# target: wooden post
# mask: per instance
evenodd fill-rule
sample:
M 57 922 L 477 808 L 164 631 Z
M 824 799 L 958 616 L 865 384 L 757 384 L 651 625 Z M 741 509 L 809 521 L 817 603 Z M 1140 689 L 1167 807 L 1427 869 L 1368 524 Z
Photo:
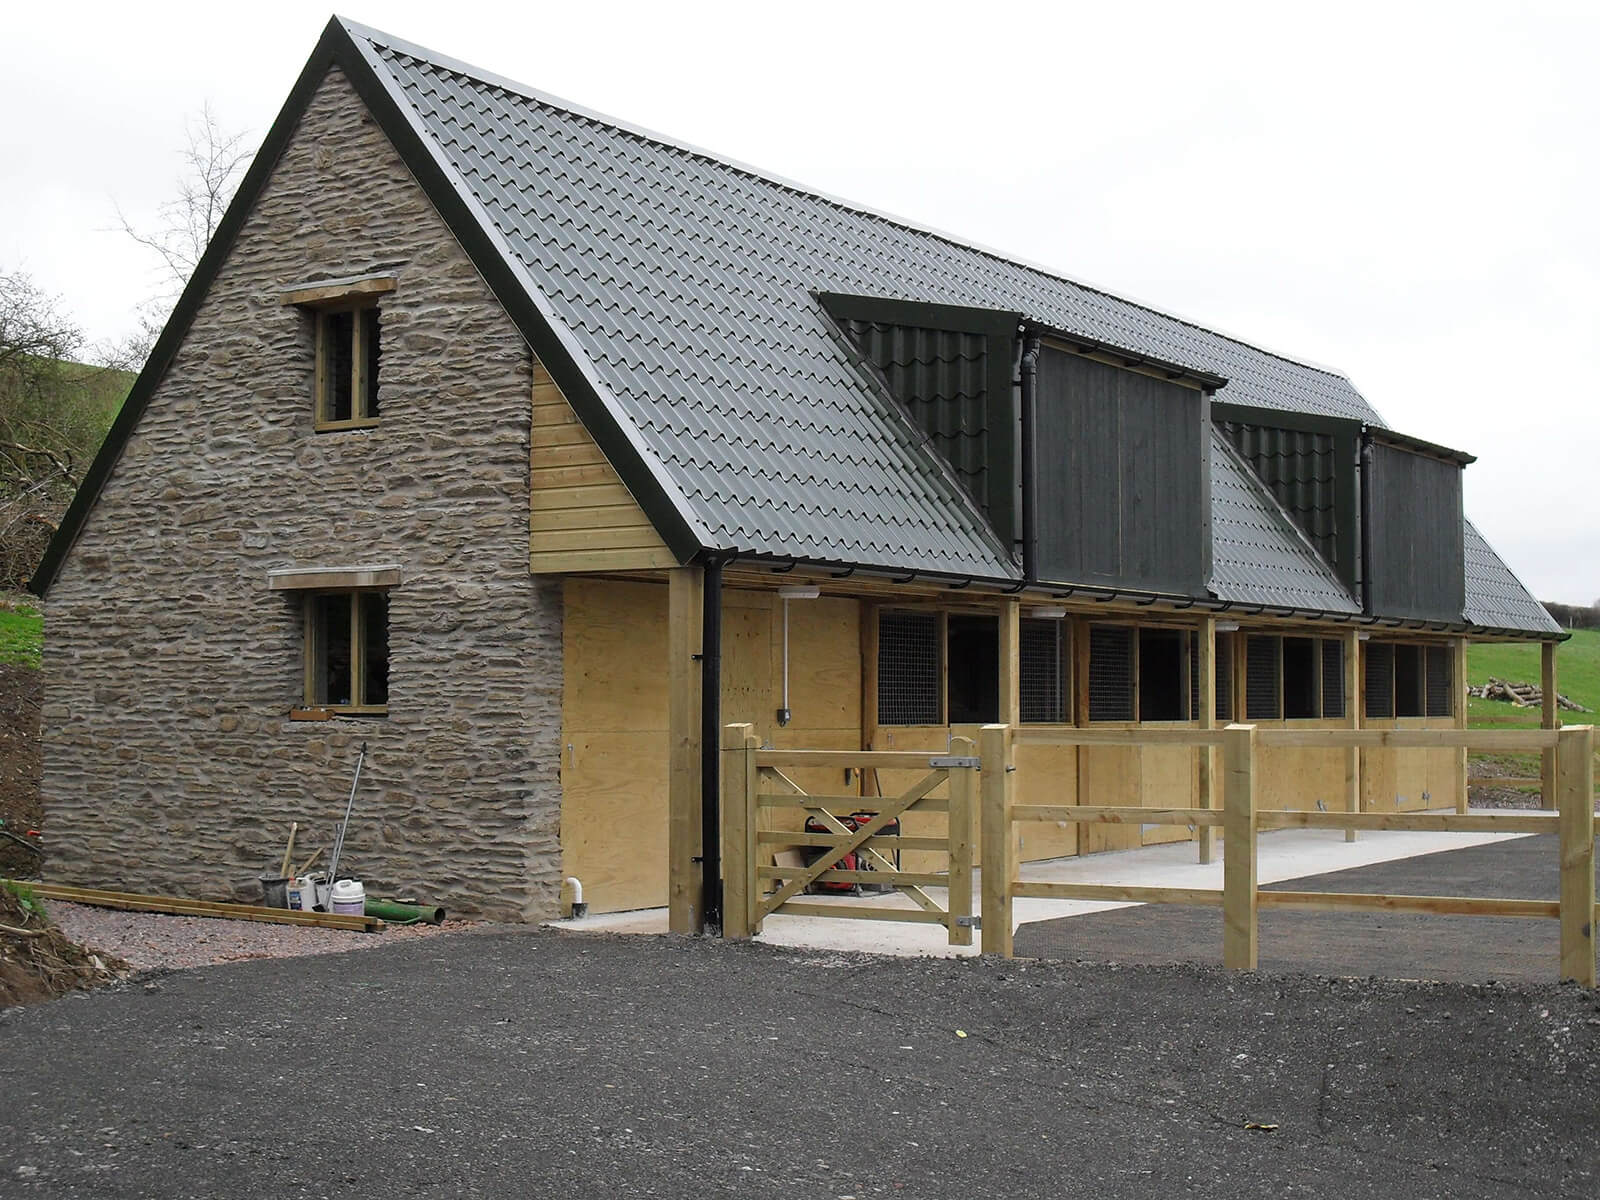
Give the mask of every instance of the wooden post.
M 1015 874 L 1011 812 L 1012 796 L 1010 775 L 1007 770 L 1011 732 L 1009 726 L 985 725 L 980 733 L 982 833 L 980 842 L 982 899 L 982 953 L 1013 957 L 1011 885 Z
M 971 767 L 952 767 L 949 772 L 950 805 L 947 817 L 949 848 L 949 884 L 947 901 L 948 923 L 948 944 L 955 946 L 971 946 L 973 942 L 971 919 L 973 915 L 973 832 L 980 771 Z M 955 757 L 974 757 L 977 749 L 970 737 L 953 737 L 950 746 L 950 754 Z M 957 918 L 967 918 L 966 923 L 959 922 Z
M 1257 965 L 1257 869 L 1254 777 L 1256 728 L 1252 725 L 1230 724 L 1225 731 L 1224 868 L 1223 902 L 1224 928 L 1224 964 L 1227 968 L 1254 970 Z
M 723 874 L 723 938 L 749 938 L 753 931 L 754 874 L 754 846 L 750 831 L 753 814 L 751 796 L 755 789 L 754 753 L 759 743 L 750 724 L 731 724 L 724 727 L 722 742 L 721 835 L 721 854 Z
M 1343 636 L 1343 651 L 1345 710 L 1345 725 L 1351 729 L 1360 729 L 1364 708 L 1364 698 L 1361 687 L 1360 660 L 1360 641 L 1357 631 L 1349 630 Z M 1362 809 L 1361 750 L 1357 747 L 1349 747 L 1344 750 L 1345 804 L 1347 811 L 1358 814 Z M 1358 835 L 1354 829 L 1346 829 L 1345 842 L 1355 842 Z
M 687 934 L 698 933 L 703 917 L 702 883 L 696 861 L 701 851 L 701 668 L 699 660 L 702 624 L 703 576 L 697 567 L 680 567 L 669 570 L 668 626 L 669 740 L 668 837 L 669 841 L 668 902 L 670 932 Z
M 1547 641 L 1541 644 L 1541 675 L 1542 697 L 1541 729 L 1560 729 L 1559 709 L 1557 704 L 1558 684 L 1556 658 L 1557 643 Z M 1541 777 L 1543 807 L 1548 810 L 1556 808 L 1556 749 L 1546 749 L 1542 752 Z
M 1452 674 L 1454 691 L 1453 710 L 1456 729 L 1464 731 L 1468 726 L 1467 699 L 1467 639 L 1463 637 L 1452 640 L 1453 668 Z M 1456 812 L 1464 815 L 1468 813 L 1469 805 L 1468 772 L 1468 750 L 1464 745 L 1456 753 Z
M 1593 928 L 1596 897 L 1594 853 L 1594 731 L 1592 726 L 1577 726 L 1559 731 L 1556 753 L 1559 806 L 1560 855 L 1560 979 L 1573 980 L 1587 988 L 1596 987 L 1596 964 Z
M 1202 620 L 1196 643 L 1199 660 L 1199 712 L 1195 715 L 1202 730 L 1214 730 L 1216 723 L 1216 617 L 1208 616 Z M 1208 810 L 1215 807 L 1217 755 L 1215 746 L 1199 747 L 1199 790 L 1198 807 Z M 1198 860 L 1199 864 L 1211 864 L 1214 856 L 1215 827 L 1204 824 L 1197 829 Z
M 1014 727 L 1020 723 L 1020 602 L 1014 598 L 1008 598 L 1001 601 L 998 624 L 999 676 L 999 700 L 998 723 Z
M 859 607 L 861 660 L 861 750 L 873 750 L 878 731 L 879 653 L 879 605 L 863 599 Z M 870 797 L 880 795 L 877 770 L 863 767 L 860 772 L 859 789 L 861 795 Z

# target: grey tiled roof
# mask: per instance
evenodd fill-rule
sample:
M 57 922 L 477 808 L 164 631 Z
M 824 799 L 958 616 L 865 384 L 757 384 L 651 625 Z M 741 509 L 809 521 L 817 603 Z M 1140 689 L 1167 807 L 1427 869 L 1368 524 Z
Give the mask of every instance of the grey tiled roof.
M 646 470 L 701 546 L 742 553 L 997 579 L 1018 579 L 1020 572 L 958 480 L 904 411 L 889 403 L 851 362 L 815 293 L 836 292 L 1014 312 L 1033 322 L 1228 379 L 1219 401 L 1383 422 L 1348 380 L 1041 270 L 810 192 L 685 146 L 610 121 L 347 22 L 357 52 L 402 111 L 587 376 Z M 1350 611 L 1354 603 L 1245 468 L 1230 459 L 1215 480 L 1216 590 L 1225 597 L 1279 606 Z M 1532 600 L 1486 546 L 1477 565 L 1485 607 L 1527 623 Z
M 1560 633 L 1562 628 L 1509 569 L 1469 519 L 1465 524 L 1465 579 L 1466 595 L 1465 616 L 1468 623 L 1491 629 Z
M 1241 460 L 1221 431 L 1212 430 L 1213 592 L 1218 598 L 1242 603 L 1292 607 L 1342 613 L 1360 613 L 1360 605 Z

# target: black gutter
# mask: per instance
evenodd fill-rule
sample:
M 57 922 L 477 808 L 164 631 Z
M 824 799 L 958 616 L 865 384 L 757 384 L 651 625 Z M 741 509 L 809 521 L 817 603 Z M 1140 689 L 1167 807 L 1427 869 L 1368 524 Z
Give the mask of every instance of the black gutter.
M 1037 334 L 1030 333 L 1025 337 L 1020 372 L 1021 469 L 1021 509 L 1022 561 L 1024 579 L 1031 580 L 1036 577 L 1037 440 L 1035 436 L 1035 407 L 1040 340 Z
M 708 556 L 703 567 L 703 591 L 701 677 L 701 767 L 702 789 L 701 802 L 702 932 L 711 935 L 720 935 L 723 925 L 723 894 L 720 857 L 720 814 L 721 722 L 720 697 L 721 668 L 722 561 Z

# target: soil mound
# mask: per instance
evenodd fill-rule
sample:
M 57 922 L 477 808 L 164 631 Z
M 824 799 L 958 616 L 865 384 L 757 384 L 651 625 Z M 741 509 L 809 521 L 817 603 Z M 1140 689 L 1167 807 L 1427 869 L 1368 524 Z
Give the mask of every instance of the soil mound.
M 0 885 L 0 1007 L 46 1000 L 76 990 L 85 990 L 117 980 L 131 969 L 119 959 L 102 955 L 72 942 L 48 921 L 42 904 L 23 890 Z

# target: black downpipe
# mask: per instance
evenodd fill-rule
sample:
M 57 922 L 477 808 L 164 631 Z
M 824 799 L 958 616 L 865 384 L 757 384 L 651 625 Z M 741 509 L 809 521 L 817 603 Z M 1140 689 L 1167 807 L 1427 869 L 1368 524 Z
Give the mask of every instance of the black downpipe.
M 1026 580 L 1037 579 L 1036 514 L 1037 446 L 1035 411 L 1037 378 L 1040 338 L 1031 334 L 1026 337 L 1020 372 L 1021 442 L 1021 525 L 1023 552 L 1023 575 Z
M 723 893 L 720 866 L 720 770 L 721 714 L 720 710 L 721 656 L 721 602 L 722 562 L 710 557 L 703 568 L 702 685 L 701 737 L 702 813 L 702 916 L 704 933 L 720 936 L 722 928 Z
M 1360 443 L 1358 481 L 1360 504 L 1360 527 L 1358 534 L 1360 549 L 1360 588 L 1362 609 L 1365 614 L 1372 614 L 1371 561 L 1372 522 L 1371 489 L 1371 474 L 1374 454 L 1370 438 L 1363 432 Z

